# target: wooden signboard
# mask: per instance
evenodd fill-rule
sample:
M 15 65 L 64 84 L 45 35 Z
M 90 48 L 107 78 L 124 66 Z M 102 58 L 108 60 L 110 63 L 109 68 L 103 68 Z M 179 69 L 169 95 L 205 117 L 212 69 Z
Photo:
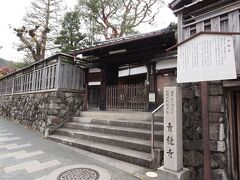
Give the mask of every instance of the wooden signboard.
M 206 34 L 202 33 L 184 43 L 178 45 L 177 73 L 177 83 L 197 82 L 206 81 L 220 80 L 235 79 L 237 78 L 234 51 L 233 36 L 230 34 Z

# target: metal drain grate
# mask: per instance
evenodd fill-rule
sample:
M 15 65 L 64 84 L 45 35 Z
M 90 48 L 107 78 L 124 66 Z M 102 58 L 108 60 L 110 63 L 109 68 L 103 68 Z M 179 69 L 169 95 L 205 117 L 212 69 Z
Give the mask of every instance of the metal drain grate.
M 58 176 L 57 179 L 58 180 L 98 180 L 100 175 L 98 174 L 100 173 L 95 170 L 88 168 L 73 168 L 75 169 L 70 169 L 66 171 L 65 171 Z

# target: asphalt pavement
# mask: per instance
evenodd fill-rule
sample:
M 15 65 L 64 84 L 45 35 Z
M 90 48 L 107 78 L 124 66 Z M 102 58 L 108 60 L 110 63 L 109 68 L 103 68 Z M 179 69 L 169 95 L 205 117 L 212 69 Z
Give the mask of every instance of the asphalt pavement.
M 14 121 L 0 117 L 0 180 L 44 180 L 54 172 L 67 167 L 74 167 L 78 165 L 85 168 L 76 170 L 81 171 L 89 170 L 88 167 L 92 167 L 96 169 L 96 177 L 100 175 L 100 178 L 102 172 L 108 173 L 112 180 L 121 180 L 156 179 L 145 176 L 145 173 L 151 170 L 138 166 L 99 155 L 75 148 L 67 146 L 45 139 L 42 134 L 29 128 L 21 126 Z M 92 175 L 92 179 L 94 179 L 94 172 L 88 172 Z

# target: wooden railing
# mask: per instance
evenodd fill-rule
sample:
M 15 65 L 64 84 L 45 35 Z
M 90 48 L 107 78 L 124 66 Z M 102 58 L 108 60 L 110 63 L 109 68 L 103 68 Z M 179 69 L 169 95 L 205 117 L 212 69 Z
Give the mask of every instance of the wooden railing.
M 39 62 L 33 64 L 8 75 L 0 79 L 0 95 L 9 94 L 18 94 L 35 92 L 54 91 L 58 91 L 62 90 L 67 91 L 80 91 L 85 89 L 85 73 L 83 69 L 74 64 L 73 57 L 63 54 L 58 54 Z

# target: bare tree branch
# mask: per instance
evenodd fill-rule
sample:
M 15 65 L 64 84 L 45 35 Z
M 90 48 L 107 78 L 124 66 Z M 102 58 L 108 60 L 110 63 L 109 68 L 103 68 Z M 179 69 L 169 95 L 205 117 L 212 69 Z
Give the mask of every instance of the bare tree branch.
M 159 8 L 163 6 L 164 0 L 79 0 L 79 3 L 77 7 L 82 13 L 82 19 L 88 19 L 87 22 L 93 21 L 94 25 L 92 28 L 94 30 L 98 33 L 104 35 L 105 39 L 120 37 L 128 34 L 134 32 L 136 27 L 143 23 L 152 23 L 155 19 L 155 17 L 159 11 Z
M 61 4 L 62 0 L 35 0 L 31 2 L 31 8 L 28 9 L 25 17 L 24 18 L 25 23 L 27 27 L 34 27 L 27 30 L 24 26 L 24 28 L 14 29 L 17 33 L 17 35 L 22 43 L 17 50 L 19 51 L 23 51 L 27 50 L 31 53 L 34 60 L 36 61 L 43 60 L 45 57 L 45 51 L 49 49 L 50 49 L 49 46 L 53 46 L 53 42 L 49 41 L 49 37 L 53 38 L 55 34 L 54 30 L 57 30 L 57 26 L 59 17 L 59 13 L 61 13 Z M 50 31 L 51 28 L 51 33 Z

